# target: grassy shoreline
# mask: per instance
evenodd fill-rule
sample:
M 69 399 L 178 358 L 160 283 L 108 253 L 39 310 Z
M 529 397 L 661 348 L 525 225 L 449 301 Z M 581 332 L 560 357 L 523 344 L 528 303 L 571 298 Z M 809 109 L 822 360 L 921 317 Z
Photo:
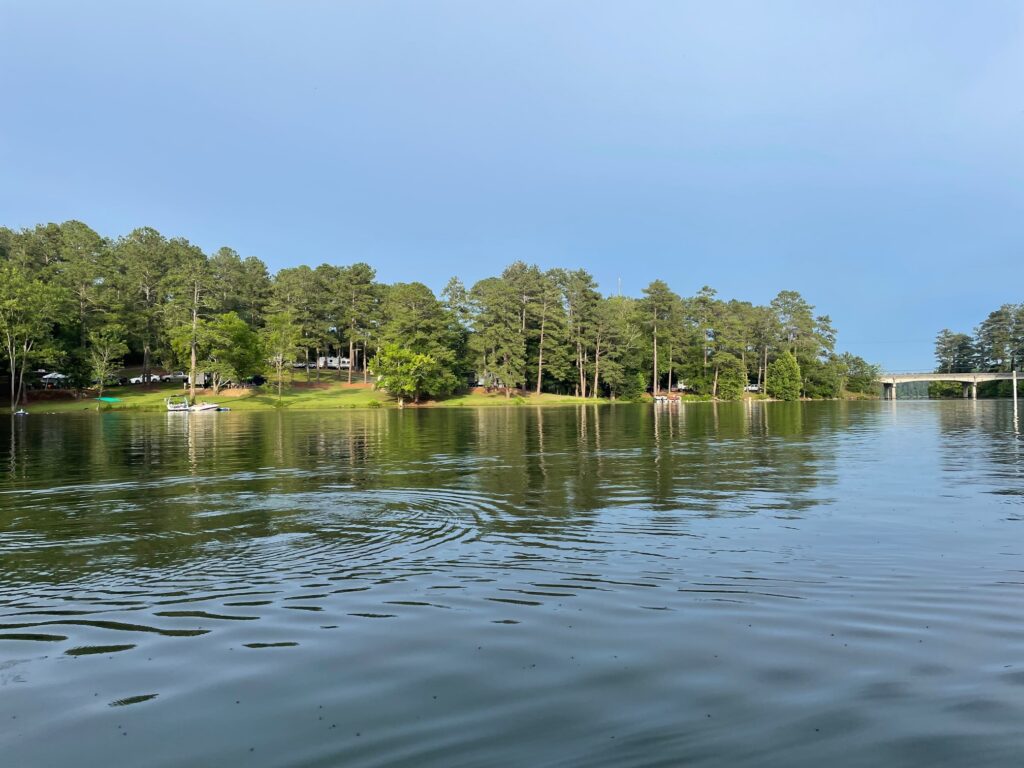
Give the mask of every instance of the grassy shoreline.
M 280 400 L 273 387 L 225 390 L 214 396 L 209 390 L 197 393 L 197 403 L 214 403 L 232 410 L 318 410 L 400 408 L 398 400 L 383 392 L 364 385 L 332 382 L 315 384 L 297 383 L 284 388 Z M 184 394 L 180 385 L 159 386 L 123 386 L 105 391 L 104 395 L 119 398 L 117 403 L 98 403 L 94 394 L 87 394 L 78 399 L 43 399 L 29 402 L 24 408 L 30 413 L 113 412 L 160 412 L 166 409 L 164 398 Z M 406 407 L 425 408 L 439 408 L 592 405 L 613 402 L 605 398 L 594 399 L 544 393 L 540 395 L 529 394 L 507 397 L 501 392 L 488 393 L 470 392 L 438 400 L 426 401 L 416 406 L 406 403 Z M 682 395 L 681 402 L 715 402 L 709 398 L 693 395 Z M 770 402 L 770 397 L 753 396 L 746 399 Z M 843 399 L 869 399 L 863 395 Z M 8 408 L 0 411 L 10 413 Z
M 284 387 L 280 400 L 274 387 L 224 390 L 215 395 L 210 391 L 197 392 L 196 402 L 214 403 L 232 410 L 326 410 L 400 407 L 398 400 L 385 393 L 360 384 L 323 383 L 314 385 L 299 384 Z M 113 387 L 104 392 L 104 396 L 120 398 L 117 403 L 98 402 L 92 392 L 77 399 L 69 398 L 32 400 L 23 408 L 31 413 L 113 412 L 160 412 L 166 410 L 165 397 L 183 395 L 180 385 L 154 386 L 137 386 Z M 548 394 L 519 396 L 508 398 L 502 393 L 466 393 L 435 401 L 426 401 L 414 407 L 421 408 L 478 407 L 494 407 L 528 405 L 541 406 L 604 403 L 606 399 L 589 399 Z

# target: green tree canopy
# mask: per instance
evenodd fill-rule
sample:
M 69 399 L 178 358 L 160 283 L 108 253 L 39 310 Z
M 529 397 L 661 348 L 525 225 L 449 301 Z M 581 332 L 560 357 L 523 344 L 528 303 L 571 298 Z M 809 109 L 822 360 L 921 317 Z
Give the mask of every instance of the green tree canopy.
M 802 380 L 800 367 L 794 354 L 787 350 L 776 360 L 769 365 L 767 379 L 767 394 L 777 399 L 789 401 L 798 400 L 801 394 Z
M 287 310 L 280 310 L 269 315 L 266 324 L 261 333 L 262 348 L 268 356 L 273 370 L 278 397 L 281 398 L 285 368 L 292 363 L 303 340 L 303 329 L 293 313 Z
M 59 309 L 60 299 L 58 290 L 44 281 L 34 277 L 25 269 L 13 263 L 0 264 L 0 341 L 3 345 L 3 353 L 7 360 L 10 383 L 10 408 L 15 408 L 20 403 L 25 390 L 25 375 L 35 361 L 46 356 L 48 350 L 44 347 L 51 335 L 56 313 Z
M 127 332 L 123 325 L 111 323 L 101 328 L 91 331 L 89 335 L 89 362 L 92 376 L 96 383 L 98 391 L 98 397 L 102 398 L 105 387 L 122 363 L 122 358 L 129 351 L 125 340 Z
M 373 360 L 371 366 L 377 378 L 377 387 L 402 400 L 410 399 L 417 404 L 423 395 L 438 396 L 450 393 L 459 382 L 451 371 L 445 369 L 444 365 L 431 355 L 420 353 L 393 343 L 386 343 L 381 346 Z

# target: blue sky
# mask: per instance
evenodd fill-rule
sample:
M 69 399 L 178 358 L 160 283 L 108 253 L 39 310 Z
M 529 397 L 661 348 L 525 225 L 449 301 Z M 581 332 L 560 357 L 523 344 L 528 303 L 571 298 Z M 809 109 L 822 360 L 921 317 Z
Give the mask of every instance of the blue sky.
M 64 2 L 0 0 L 0 224 L 17 227 L 76 218 L 113 237 L 142 224 L 189 238 L 209 251 L 227 244 L 272 266 L 369 261 L 385 281 L 420 279 L 437 289 L 454 273 L 471 283 L 514 260 L 590 269 L 607 292 L 635 293 L 658 276 L 685 295 L 709 283 L 725 297 L 765 302 L 781 289 L 797 289 L 837 324 L 840 346 L 894 370 L 930 368 L 933 334 L 944 326 L 968 330 L 1000 303 L 1024 301 L 1024 4 L 1017 2 L 617 2 L 340 2 Z

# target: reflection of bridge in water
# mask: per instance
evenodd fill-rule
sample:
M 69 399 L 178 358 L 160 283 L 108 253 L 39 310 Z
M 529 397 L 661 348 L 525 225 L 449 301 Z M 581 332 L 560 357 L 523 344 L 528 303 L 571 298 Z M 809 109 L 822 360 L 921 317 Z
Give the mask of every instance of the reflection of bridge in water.
M 883 387 L 882 399 L 896 399 L 896 385 L 914 382 L 958 382 L 962 383 L 963 398 L 977 399 L 977 388 L 979 383 L 995 381 L 1014 381 L 1013 389 L 1014 399 L 1016 399 L 1017 381 L 1017 371 L 1011 372 L 923 373 L 889 373 L 880 375 L 877 380 Z

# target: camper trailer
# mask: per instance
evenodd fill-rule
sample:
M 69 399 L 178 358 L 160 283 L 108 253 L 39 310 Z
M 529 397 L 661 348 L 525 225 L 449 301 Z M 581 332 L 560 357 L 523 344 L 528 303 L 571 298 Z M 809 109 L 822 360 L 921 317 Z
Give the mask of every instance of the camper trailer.
M 322 369 L 348 369 L 350 366 L 350 361 L 348 357 L 342 357 L 322 356 L 318 358 L 317 366 Z

